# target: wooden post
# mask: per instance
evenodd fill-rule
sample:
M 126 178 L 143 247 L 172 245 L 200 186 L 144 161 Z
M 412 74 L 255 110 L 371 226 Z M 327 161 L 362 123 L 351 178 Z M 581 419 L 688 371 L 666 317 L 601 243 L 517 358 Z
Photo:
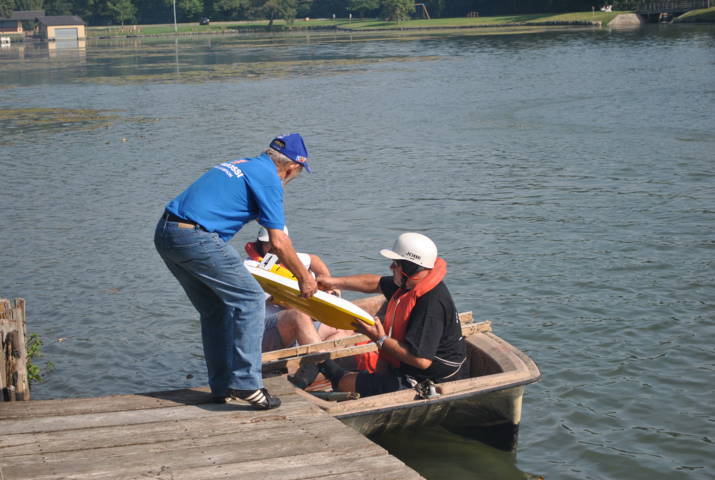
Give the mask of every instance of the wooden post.
M 16 298 L 12 300 L 0 299 L 0 389 L 2 389 L 1 401 L 30 400 L 30 393 L 27 369 L 26 332 L 25 300 L 21 298 Z

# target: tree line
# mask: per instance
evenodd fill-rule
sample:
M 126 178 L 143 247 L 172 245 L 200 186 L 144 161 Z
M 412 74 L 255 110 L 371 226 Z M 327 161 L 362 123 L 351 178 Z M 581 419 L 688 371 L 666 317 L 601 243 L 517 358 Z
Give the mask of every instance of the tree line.
M 578 11 L 590 11 L 592 7 L 599 8 L 605 0 L 375 0 L 0 0 L 0 17 L 8 17 L 13 10 L 45 10 L 46 15 L 78 15 L 90 25 L 143 24 L 172 23 L 175 2 L 177 22 L 193 22 L 205 17 L 215 21 L 224 21 L 283 18 L 289 20 L 306 17 L 317 18 L 346 18 L 350 14 L 354 18 L 370 18 L 405 19 L 416 13 L 415 3 L 423 3 L 432 18 L 449 17 L 464 17 L 476 11 L 480 16 Z

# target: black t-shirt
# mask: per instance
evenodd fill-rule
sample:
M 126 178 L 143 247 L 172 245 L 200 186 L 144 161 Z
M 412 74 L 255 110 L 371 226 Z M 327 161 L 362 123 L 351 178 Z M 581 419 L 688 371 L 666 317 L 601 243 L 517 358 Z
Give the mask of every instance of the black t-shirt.
M 400 369 L 403 373 L 413 376 L 419 380 L 426 378 L 437 380 L 453 374 L 464 361 L 466 356 L 466 348 L 457 311 L 449 291 L 444 283 L 440 282 L 437 286 L 418 299 L 411 313 L 404 341 L 411 353 L 416 356 L 433 360 L 431 365 L 425 371 L 401 362 Z M 380 278 L 380 288 L 385 297 L 389 300 L 398 288 L 390 275 Z M 448 379 L 455 380 L 462 377 L 461 373 Z

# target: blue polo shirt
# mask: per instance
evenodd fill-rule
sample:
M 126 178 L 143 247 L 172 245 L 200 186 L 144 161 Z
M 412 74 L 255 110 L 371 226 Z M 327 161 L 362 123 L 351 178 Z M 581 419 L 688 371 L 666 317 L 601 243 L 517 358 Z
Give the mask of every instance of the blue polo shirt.
M 265 228 L 283 229 L 285 224 L 283 201 L 283 187 L 275 165 L 268 155 L 264 153 L 257 157 L 230 161 L 215 166 L 199 178 L 183 192 L 165 206 L 167 210 L 180 217 L 198 223 L 210 232 L 216 232 L 224 241 L 228 241 L 247 223 L 255 219 Z

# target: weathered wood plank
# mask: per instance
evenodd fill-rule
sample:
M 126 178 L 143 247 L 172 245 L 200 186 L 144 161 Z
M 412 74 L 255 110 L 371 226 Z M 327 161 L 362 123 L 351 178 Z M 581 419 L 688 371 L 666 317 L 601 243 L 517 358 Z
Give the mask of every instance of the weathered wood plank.
M 282 458 L 279 463 L 266 466 L 263 462 L 249 462 L 211 467 L 177 471 L 172 471 L 172 479 L 177 480 L 194 480 L 198 478 L 208 480 L 226 478 L 234 478 L 244 480 L 298 480 L 309 479 L 350 480 L 367 478 L 379 480 L 415 480 L 424 478 L 412 470 L 407 468 L 402 462 L 379 451 L 360 450 L 337 456 L 318 452 L 299 456 Z
M 250 428 L 246 425 L 233 431 L 223 429 L 221 434 L 216 433 L 213 428 L 219 426 L 207 421 L 195 431 L 184 430 L 183 435 L 174 432 L 172 438 L 162 438 L 149 429 L 145 431 L 146 435 L 130 438 L 121 434 L 121 427 L 116 443 L 103 447 L 96 447 L 81 438 L 83 432 L 75 432 L 81 441 L 75 444 L 66 442 L 64 451 L 47 452 L 44 443 L 40 452 L 22 455 L 4 456 L 1 462 L 5 468 L 26 464 L 30 470 L 40 457 L 43 464 L 77 464 L 83 462 L 96 462 L 98 456 L 102 458 L 105 465 L 115 464 L 120 468 L 125 462 L 124 457 L 153 457 L 174 452 L 183 452 L 184 457 L 200 455 L 207 451 L 216 452 L 224 448 L 231 448 L 245 453 L 247 460 L 269 456 L 293 454 L 327 448 L 336 449 L 348 448 L 359 444 L 370 445 L 365 438 L 337 428 L 321 416 L 314 417 L 308 422 L 295 422 L 291 419 L 284 418 L 279 421 L 254 424 Z M 321 441 L 321 437 L 329 437 L 330 443 Z
M 11 301 L 7 299 L 0 299 L 0 365 L 2 363 L 0 381 L 0 403 L 6 395 L 10 401 L 19 400 L 30 400 L 29 378 L 27 372 L 26 327 L 25 301 L 21 298 L 16 298 Z
M 0 430 L 6 435 L 22 433 L 35 433 L 137 424 L 146 424 L 159 422 L 178 421 L 207 417 L 218 419 L 224 416 L 238 415 L 259 419 L 272 413 L 254 409 L 244 402 L 232 402 L 224 405 L 211 404 L 171 407 L 139 410 L 117 411 L 75 415 L 12 419 L 0 421 Z M 285 405 L 280 408 L 289 409 L 290 403 L 298 401 L 295 395 L 281 397 Z
M 182 457 L 157 458 L 152 462 L 133 463 L 133 458 L 116 469 L 112 466 L 104 464 L 100 457 L 89 469 L 77 468 L 68 471 L 44 469 L 34 470 L 24 470 L 20 467 L 12 467 L 4 470 L 3 480 L 25 480 L 31 478 L 37 480 L 66 479 L 144 479 L 148 477 L 161 479 L 186 480 L 226 478 L 246 480 L 337 479 L 397 479 L 401 480 L 422 479 L 419 475 L 377 446 L 374 445 L 365 449 L 345 451 L 336 450 L 309 452 L 299 454 L 232 462 L 228 463 L 226 457 L 220 452 L 215 456 L 205 451 L 205 460 L 199 465 L 192 464 L 190 459 L 187 463 Z
M 170 406 L 189 405 L 198 405 L 212 402 L 212 397 L 208 388 L 198 388 L 196 389 L 186 389 L 167 392 L 154 392 L 142 394 L 115 395 L 96 398 L 71 398 L 51 400 L 40 400 L 4 405 L 0 412 L 0 420 L 31 416 L 35 417 L 65 415 L 159 408 Z
M 311 353 L 302 354 L 296 357 L 279 358 L 269 361 L 264 361 L 263 367 L 264 371 L 274 371 L 289 370 L 297 368 L 304 362 L 319 362 L 328 359 L 342 358 L 368 352 L 377 351 L 377 346 L 371 342 L 363 345 L 356 345 L 332 350 L 320 349 L 323 348 L 321 342 L 303 347 L 315 347 L 308 351 Z M 462 324 L 462 335 L 467 336 L 478 333 L 491 332 L 491 321 L 485 321 L 483 322 Z M 360 335 L 358 340 L 362 341 L 367 340 L 367 337 Z M 356 337 L 348 337 L 342 340 L 348 341 Z
M 333 340 L 287 348 L 263 353 L 261 362 L 265 363 L 284 358 L 291 357 L 340 348 L 357 344 L 357 343 L 370 341 L 367 336 L 361 334 L 358 334 Z
M 165 444 L 158 444 L 67 452 L 50 456 L 42 455 L 34 462 L 10 463 L 4 457 L 1 462 L 6 479 L 16 478 L 103 478 L 103 474 L 110 476 L 129 476 L 167 465 L 175 469 L 191 468 L 221 464 L 230 464 L 263 460 L 267 466 L 285 457 L 323 452 L 328 456 L 348 453 L 356 448 L 365 449 L 380 448 L 370 444 L 368 440 L 326 415 L 324 422 L 311 425 L 311 429 L 291 428 L 290 422 L 281 430 L 274 432 L 258 431 L 253 435 L 225 435 L 209 438 L 207 442 L 193 439 Z
M 161 408 L 169 406 L 192 405 L 200 405 L 212 402 L 212 396 L 208 388 L 196 388 L 135 394 L 115 395 L 96 398 L 74 398 L 51 400 L 37 400 L 29 402 L 6 403 L 0 410 L 0 420 L 33 416 L 33 417 L 66 415 Z M 272 394 L 281 395 L 292 393 L 293 387 L 287 382 L 266 377 L 265 384 Z
M 341 348 L 370 340 L 367 336 L 360 334 L 356 334 L 351 336 L 338 339 L 313 344 L 303 345 L 267 352 L 262 355 L 263 364 L 281 359 L 292 357 Z M 458 314 L 460 321 L 463 325 L 470 324 L 473 320 L 473 313 L 471 311 Z M 481 322 L 474 325 L 480 325 L 491 322 Z
M 491 321 L 481 321 L 483 322 L 471 323 L 467 323 L 462 325 L 462 335 L 466 337 L 478 333 L 485 333 L 492 332 Z
M 301 402 L 296 402 L 260 416 L 235 413 L 161 422 L 137 423 L 80 429 L 55 430 L 46 432 L 6 434 L 0 436 L 0 455 L 3 457 L 31 455 L 41 450 L 44 454 L 67 451 L 76 448 L 107 448 L 117 445 L 127 445 L 180 440 L 188 437 L 217 435 L 250 431 L 256 429 L 270 429 L 289 421 L 295 425 L 309 424 L 319 421 L 321 416 L 317 410 L 308 408 Z M 211 423 L 209 419 L 216 419 Z
M 44 416 L 33 416 L 33 408 L 15 409 L 14 416 L 0 421 L 0 480 L 25 480 L 74 479 L 81 480 L 124 479 L 153 477 L 161 479 L 239 478 L 243 480 L 278 480 L 327 478 L 336 479 L 417 479 L 421 477 L 378 446 L 299 396 L 283 376 L 265 380 L 271 391 L 281 392 L 283 405 L 277 410 L 261 411 L 242 405 L 204 403 L 207 393 L 200 390 L 186 390 L 178 392 L 162 392 L 153 396 L 127 395 L 101 399 L 76 399 L 58 402 L 65 414 L 48 415 L 53 401 L 45 401 L 34 410 Z M 99 412 L 93 402 L 100 403 Z M 16 416 L 21 412 L 29 416 Z

